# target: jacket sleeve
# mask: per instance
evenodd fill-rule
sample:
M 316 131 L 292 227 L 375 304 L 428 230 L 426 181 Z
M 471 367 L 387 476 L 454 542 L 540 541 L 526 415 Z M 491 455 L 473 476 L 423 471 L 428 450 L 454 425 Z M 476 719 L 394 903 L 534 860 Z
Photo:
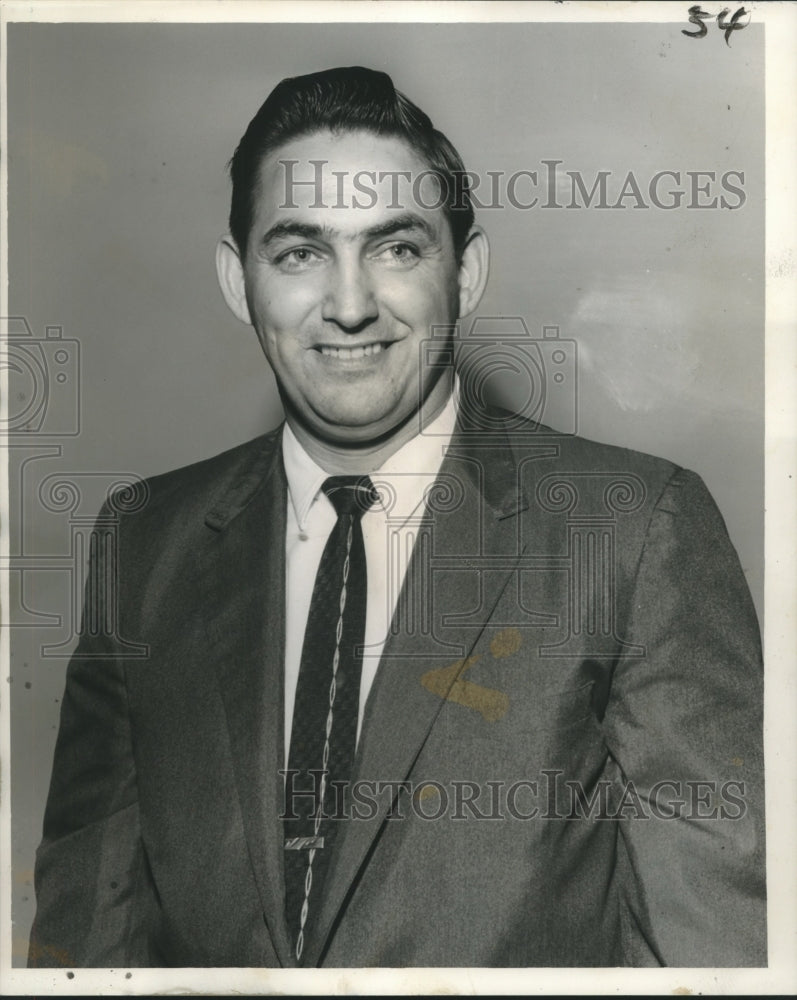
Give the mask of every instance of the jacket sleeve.
M 119 967 L 148 965 L 146 911 L 152 904 L 150 882 L 140 836 L 139 811 L 123 659 L 106 627 L 101 627 L 118 596 L 119 581 L 96 530 L 85 593 L 81 638 L 68 668 L 52 774 L 44 820 L 43 839 L 37 851 L 35 873 L 37 909 L 31 933 L 28 960 L 29 967 Z
M 624 851 L 624 892 L 628 926 L 644 937 L 661 965 L 688 967 L 767 965 L 766 927 L 762 726 L 763 676 L 757 619 L 739 561 L 717 508 L 698 475 L 679 469 L 668 482 L 652 514 L 627 614 L 627 641 L 644 646 L 642 659 L 618 660 L 603 724 L 617 776 L 616 786 L 622 805 L 619 850 Z

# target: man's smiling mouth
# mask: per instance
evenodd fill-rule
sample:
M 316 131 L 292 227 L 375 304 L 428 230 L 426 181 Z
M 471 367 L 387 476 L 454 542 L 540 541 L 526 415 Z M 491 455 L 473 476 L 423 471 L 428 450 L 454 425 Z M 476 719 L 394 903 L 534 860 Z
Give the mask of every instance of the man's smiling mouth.
M 315 349 L 321 353 L 324 357 L 334 358 L 340 360 L 355 360 L 381 353 L 389 347 L 389 343 L 379 342 L 362 346 L 350 347 L 339 347 L 324 345 L 318 345 Z

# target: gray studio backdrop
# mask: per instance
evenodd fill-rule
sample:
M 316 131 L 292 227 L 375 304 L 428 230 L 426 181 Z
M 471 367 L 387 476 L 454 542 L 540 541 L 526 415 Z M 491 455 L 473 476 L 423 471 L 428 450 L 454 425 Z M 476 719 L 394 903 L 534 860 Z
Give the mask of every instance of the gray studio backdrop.
M 666 456 L 701 473 L 722 509 L 761 613 L 763 589 L 763 219 L 764 121 L 763 27 L 753 24 L 726 43 L 715 25 L 700 39 L 684 37 L 685 23 L 663 25 L 10 25 L 8 35 L 10 315 L 17 317 L 9 413 L 12 528 L 12 662 L 11 666 L 14 962 L 22 965 L 34 906 L 32 871 L 47 789 L 65 671 L 80 603 L 78 571 L 87 530 L 110 484 L 201 460 L 273 426 L 282 416 L 273 381 L 251 332 L 230 317 L 215 284 L 214 241 L 225 229 L 229 194 L 225 166 L 249 118 L 280 78 L 344 63 L 384 68 L 453 140 L 471 171 L 519 176 L 512 196 L 518 205 L 540 197 L 536 208 L 512 207 L 503 188 L 499 207 L 477 213 L 491 238 L 494 266 L 479 317 L 523 317 L 533 338 L 550 324 L 577 347 L 578 399 L 552 394 L 543 417 L 555 425 L 573 419 L 584 436 Z M 642 204 L 629 187 L 619 208 L 541 208 L 542 202 L 572 203 L 571 171 L 589 188 L 607 170 L 607 202 L 615 205 L 630 171 L 640 188 Z M 662 204 L 683 189 L 680 207 L 660 208 L 650 202 L 649 184 L 659 171 L 674 171 L 658 187 Z M 507 375 L 500 389 L 510 402 L 523 402 L 523 382 Z M 519 171 L 538 172 L 537 191 Z M 553 192 L 545 180 L 557 161 Z M 486 179 L 481 203 L 491 202 Z

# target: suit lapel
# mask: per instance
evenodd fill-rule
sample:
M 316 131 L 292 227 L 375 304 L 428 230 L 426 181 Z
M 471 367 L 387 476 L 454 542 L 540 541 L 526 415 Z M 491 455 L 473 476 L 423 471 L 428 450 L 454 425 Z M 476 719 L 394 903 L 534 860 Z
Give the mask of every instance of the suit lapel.
M 238 799 L 251 863 L 268 930 L 281 965 L 292 965 L 284 915 L 284 888 L 281 815 L 283 792 L 279 771 L 283 752 L 283 701 L 285 538 L 286 487 L 277 434 L 207 516 L 208 541 L 201 560 L 206 630 L 226 715 Z
M 453 440 L 438 476 L 442 501 L 436 505 L 431 499 L 417 537 L 392 626 L 367 703 L 354 771 L 354 781 L 384 782 L 406 780 L 444 703 L 445 690 L 430 694 L 421 679 L 431 670 L 438 668 L 450 689 L 511 576 L 519 556 L 516 515 L 528 505 L 518 489 L 517 470 L 509 443 L 477 451 L 459 434 Z M 317 964 L 348 893 L 390 807 L 392 796 L 379 794 L 375 820 L 346 822 L 326 883 L 317 934 L 312 935 L 308 964 Z M 488 572 L 467 569 L 467 556 L 501 555 L 500 566 Z M 468 622 L 462 620 L 462 608 L 473 604 L 474 573 L 481 589 L 478 612 Z M 437 573 L 435 563 L 448 568 Z M 411 606 L 416 613 L 406 615 Z

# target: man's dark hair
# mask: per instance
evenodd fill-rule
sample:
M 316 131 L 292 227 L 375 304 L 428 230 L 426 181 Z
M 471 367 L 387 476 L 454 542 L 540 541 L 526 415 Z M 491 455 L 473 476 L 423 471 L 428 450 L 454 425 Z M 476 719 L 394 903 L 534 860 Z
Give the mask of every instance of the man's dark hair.
M 252 222 L 260 168 L 263 158 L 288 141 L 321 130 L 336 132 L 362 130 L 378 135 L 403 139 L 426 163 L 442 184 L 441 201 L 451 229 L 456 256 L 459 261 L 474 218 L 467 175 L 459 154 L 447 138 L 435 128 L 427 115 L 394 87 L 388 74 L 361 67 L 331 69 L 284 80 L 275 87 L 249 124 L 230 162 L 232 193 L 229 227 L 240 252 L 244 256 Z

